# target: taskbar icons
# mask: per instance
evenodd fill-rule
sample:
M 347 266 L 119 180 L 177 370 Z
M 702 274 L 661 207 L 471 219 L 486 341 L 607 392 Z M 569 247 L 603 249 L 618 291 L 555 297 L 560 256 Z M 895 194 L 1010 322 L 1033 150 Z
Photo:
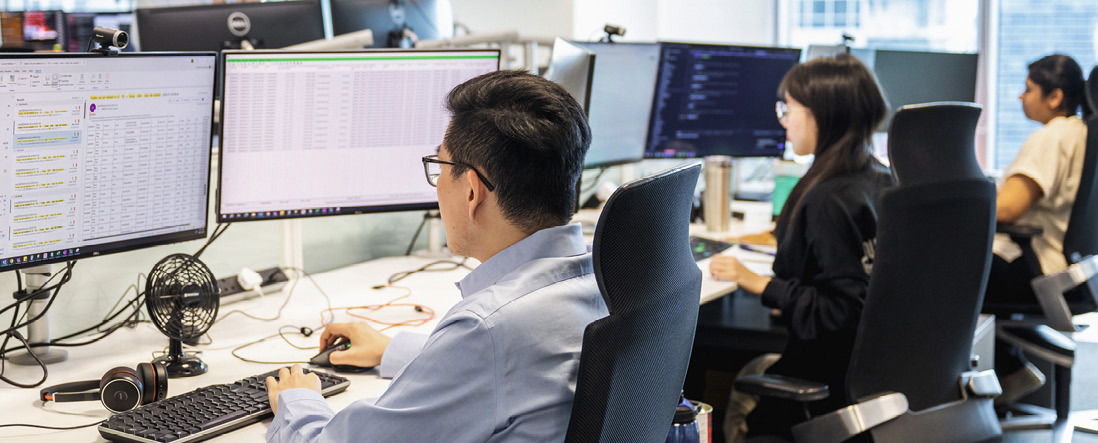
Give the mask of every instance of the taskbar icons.
M 255 220 L 285 218 L 304 217 L 310 216 L 331 215 L 338 214 L 342 208 L 340 207 L 330 207 L 326 208 L 303 209 L 295 210 L 266 211 L 254 212 L 232 213 L 223 215 L 226 220 Z
M 31 254 L 4 259 L 0 260 L 0 266 L 4 266 L 40 262 L 60 259 L 58 258 L 74 257 L 80 252 L 80 248 L 72 248 L 62 250 Z

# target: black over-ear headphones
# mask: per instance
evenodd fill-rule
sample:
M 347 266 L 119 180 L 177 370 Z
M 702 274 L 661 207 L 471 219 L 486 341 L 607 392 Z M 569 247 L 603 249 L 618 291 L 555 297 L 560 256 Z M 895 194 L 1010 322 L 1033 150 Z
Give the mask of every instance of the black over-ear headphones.
M 107 409 L 115 413 L 124 411 L 165 398 L 167 394 L 168 377 L 166 368 L 163 364 L 139 363 L 136 370 L 126 367 L 116 367 L 104 374 L 100 380 L 77 381 L 45 388 L 40 391 L 41 401 L 67 402 L 100 400 Z

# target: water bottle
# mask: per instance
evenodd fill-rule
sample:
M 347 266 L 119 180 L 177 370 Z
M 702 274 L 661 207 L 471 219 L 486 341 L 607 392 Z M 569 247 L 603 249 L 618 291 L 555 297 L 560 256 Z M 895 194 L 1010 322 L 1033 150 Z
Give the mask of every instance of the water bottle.
M 676 408 L 673 422 L 667 436 L 666 443 L 700 443 L 699 429 L 694 408 L 685 398 Z
M 730 229 L 731 212 L 732 158 L 728 156 L 707 156 L 705 159 L 704 170 L 706 186 L 703 196 L 704 200 L 703 207 L 703 217 L 706 223 L 707 231 L 712 232 L 724 232 Z

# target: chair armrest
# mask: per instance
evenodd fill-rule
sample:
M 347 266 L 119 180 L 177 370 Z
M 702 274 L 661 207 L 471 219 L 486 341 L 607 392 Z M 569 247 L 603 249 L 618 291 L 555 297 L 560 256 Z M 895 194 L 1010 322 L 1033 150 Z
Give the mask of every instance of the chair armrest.
M 1098 256 L 1089 256 L 1071 265 L 1061 272 L 1039 276 L 1031 280 L 1033 290 L 1051 327 L 1060 331 L 1075 332 L 1071 312 L 1064 297 L 1064 293 L 1095 277 L 1098 273 Z M 1097 296 L 1092 291 L 1092 296 Z
M 811 419 L 793 426 L 791 430 L 796 442 L 818 442 L 822 443 L 841 442 L 902 415 L 908 411 L 908 402 L 904 393 L 890 392 L 863 401 L 854 405 L 848 406 Z
M 829 396 L 829 387 L 825 384 L 786 376 L 770 374 L 762 374 L 760 375 L 751 375 L 738 378 L 734 381 L 735 389 L 742 392 L 755 395 L 802 402 L 814 401 L 824 399 Z
M 960 382 L 963 390 L 966 396 L 970 393 L 977 396 L 984 397 L 996 397 L 1002 394 L 1002 389 L 994 370 L 986 370 L 984 371 L 969 371 L 961 374 Z

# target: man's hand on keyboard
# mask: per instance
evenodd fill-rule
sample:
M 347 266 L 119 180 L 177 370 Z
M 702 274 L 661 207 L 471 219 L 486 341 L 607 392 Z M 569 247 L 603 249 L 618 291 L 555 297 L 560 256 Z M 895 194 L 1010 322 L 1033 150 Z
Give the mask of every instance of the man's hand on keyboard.
M 351 348 L 344 351 L 333 352 L 330 357 L 331 363 L 335 365 L 347 365 L 361 367 L 373 367 L 379 365 L 383 354 L 390 340 L 390 337 L 378 331 L 365 322 L 356 322 L 354 323 L 333 323 L 326 326 L 320 340 L 320 348 L 323 349 L 330 345 L 337 337 L 343 337 L 350 340 Z
M 279 370 L 279 377 L 277 381 L 274 377 L 267 377 L 266 384 L 269 401 L 271 406 L 272 412 L 277 413 L 278 399 L 279 393 L 284 390 L 294 388 L 305 388 L 321 393 L 321 383 L 317 375 L 311 373 L 306 375 L 299 364 L 295 364 L 290 368 L 283 368 Z

